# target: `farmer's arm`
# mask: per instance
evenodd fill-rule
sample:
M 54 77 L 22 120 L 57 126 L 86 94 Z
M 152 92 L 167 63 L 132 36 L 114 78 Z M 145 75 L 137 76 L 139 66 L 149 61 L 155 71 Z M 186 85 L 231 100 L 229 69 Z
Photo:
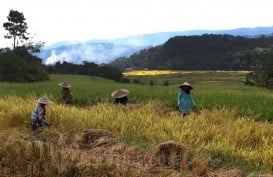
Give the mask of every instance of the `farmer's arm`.
M 179 92 L 178 95 L 177 100 L 179 106 L 180 104 L 181 96 L 181 92 Z

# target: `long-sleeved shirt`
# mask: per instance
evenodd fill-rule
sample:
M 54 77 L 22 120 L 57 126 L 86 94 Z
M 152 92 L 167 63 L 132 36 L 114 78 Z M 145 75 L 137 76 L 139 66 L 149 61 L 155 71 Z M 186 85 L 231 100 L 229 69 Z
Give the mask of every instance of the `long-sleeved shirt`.
M 196 104 L 192 97 L 191 93 L 188 94 L 182 90 L 181 90 L 178 95 L 178 99 L 177 97 L 179 107 L 179 111 L 184 112 L 186 113 L 191 111 L 192 109 Z
M 72 93 L 70 89 L 62 89 L 61 93 L 62 97 L 62 99 L 63 99 L 65 104 L 73 104 L 73 98 Z
M 43 122 L 45 119 L 46 110 L 45 107 L 40 104 L 38 105 L 37 105 L 33 112 L 31 116 L 31 121 L 38 121 Z

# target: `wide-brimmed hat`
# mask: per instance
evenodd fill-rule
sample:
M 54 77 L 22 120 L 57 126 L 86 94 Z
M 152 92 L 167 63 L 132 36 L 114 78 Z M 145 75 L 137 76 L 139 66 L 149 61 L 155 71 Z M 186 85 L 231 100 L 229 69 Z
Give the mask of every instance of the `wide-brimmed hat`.
M 43 104 L 53 104 L 53 102 L 46 97 L 42 97 L 38 99 L 37 102 Z
M 63 83 L 59 83 L 58 85 L 65 88 L 70 88 L 72 86 L 66 82 L 61 82 Z
M 117 98 L 121 98 L 127 96 L 129 93 L 129 91 L 125 89 L 120 89 L 113 91 L 111 95 L 112 97 Z
M 190 84 L 191 83 L 185 82 L 184 83 L 179 85 L 179 88 L 183 88 L 181 87 L 186 86 L 190 88 L 190 89 L 194 89 L 193 88 Z

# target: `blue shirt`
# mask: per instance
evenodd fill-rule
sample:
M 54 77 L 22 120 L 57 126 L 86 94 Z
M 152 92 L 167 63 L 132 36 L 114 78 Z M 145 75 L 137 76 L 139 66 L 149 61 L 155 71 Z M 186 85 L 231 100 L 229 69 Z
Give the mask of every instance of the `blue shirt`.
M 45 108 L 46 107 L 44 107 L 40 104 L 38 104 L 34 110 L 31 116 L 31 120 L 34 121 L 39 120 L 37 121 L 42 121 L 45 117 L 45 112 L 46 114 Z
M 196 104 L 193 99 L 191 93 L 188 94 L 182 90 L 181 90 L 178 95 L 178 96 L 177 100 L 178 98 L 179 111 L 183 112 L 187 112 L 186 113 L 191 111 L 192 109 Z

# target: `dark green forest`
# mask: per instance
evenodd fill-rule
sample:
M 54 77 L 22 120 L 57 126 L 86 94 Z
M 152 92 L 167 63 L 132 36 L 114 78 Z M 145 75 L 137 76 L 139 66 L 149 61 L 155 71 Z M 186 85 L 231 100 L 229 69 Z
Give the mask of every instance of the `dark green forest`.
M 12 50 L 8 48 L 4 49 L 0 49 L 0 80 L 2 81 L 15 82 L 32 82 L 37 81 L 46 80 L 50 77 L 49 76 L 45 68 L 42 64 L 42 60 L 36 57 L 30 53 L 26 47 L 17 47 Z
M 127 58 L 125 57 L 119 58 L 113 62 L 112 65 L 121 69 L 129 68 L 144 69 L 142 68 L 155 69 L 162 69 L 185 70 L 250 70 L 254 69 L 254 64 L 255 62 L 253 57 L 242 57 L 241 52 L 254 49 L 258 47 L 262 48 L 266 48 L 273 44 L 273 37 L 267 37 L 263 36 L 259 37 L 251 38 L 227 35 L 208 35 L 196 36 L 180 36 L 172 38 L 162 45 L 143 50 L 134 54 Z
M 122 77 L 123 77 L 122 72 L 118 69 L 106 64 L 103 64 L 99 65 L 94 63 L 88 62 L 83 62 L 83 64 L 75 64 L 67 62 L 62 62 L 64 63 L 58 62 L 53 65 L 49 65 L 45 67 L 47 67 L 47 71 L 52 74 L 74 74 L 87 75 L 100 77 L 117 81 L 121 81 Z
M 99 65 L 94 63 L 85 62 L 81 64 L 76 64 L 65 62 L 58 62 L 53 65 L 43 65 L 42 60 L 31 53 L 27 47 L 23 46 L 18 46 L 13 49 L 5 48 L 0 50 L 0 81 L 17 82 L 32 82 L 45 80 L 49 79 L 49 74 L 76 74 L 94 76 L 105 78 L 117 81 L 121 81 L 123 77 L 122 72 L 118 69 L 106 64 Z

